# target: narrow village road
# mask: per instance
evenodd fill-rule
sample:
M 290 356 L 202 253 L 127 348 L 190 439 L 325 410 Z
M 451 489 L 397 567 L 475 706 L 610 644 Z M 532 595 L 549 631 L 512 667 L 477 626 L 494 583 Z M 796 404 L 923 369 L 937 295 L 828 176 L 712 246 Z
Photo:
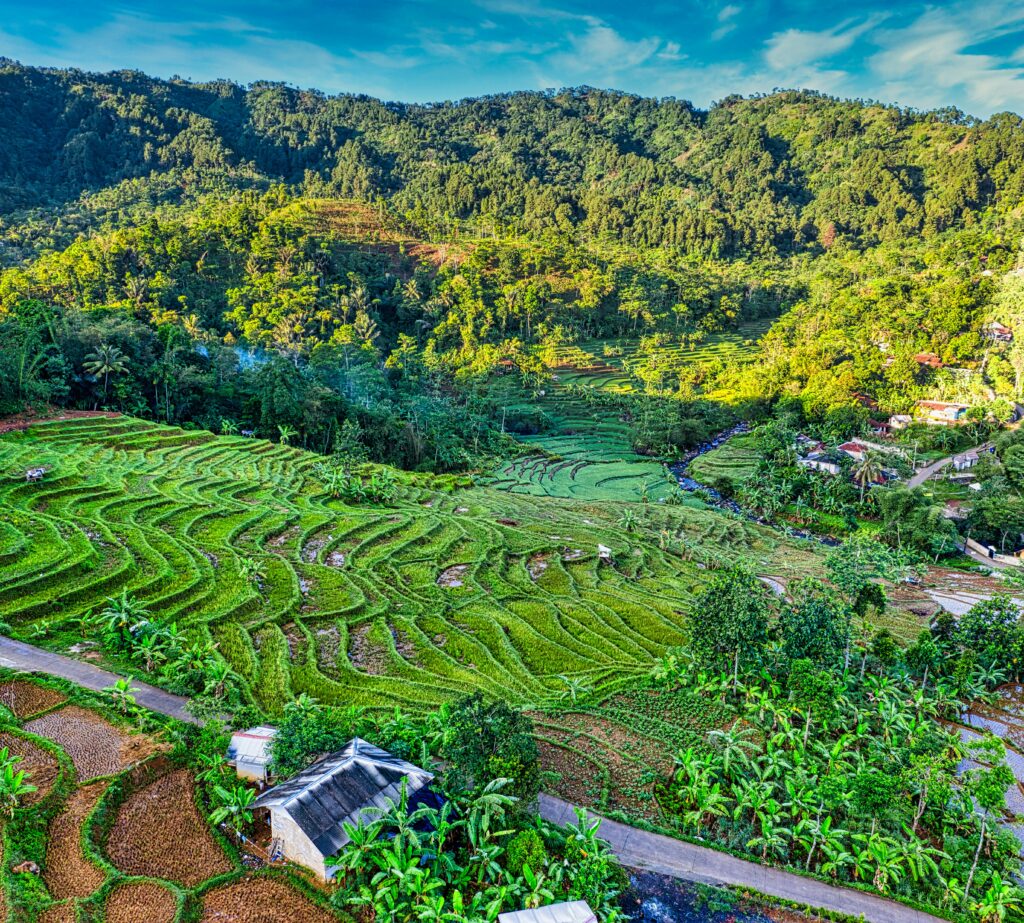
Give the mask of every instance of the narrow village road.
M 752 888 L 762 893 L 815 908 L 839 912 L 874 923 L 940 923 L 940 918 L 876 895 L 827 883 L 736 857 L 720 851 L 634 828 L 602 817 L 599 836 L 609 842 L 615 854 L 624 865 L 698 883 Z M 576 821 L 572 804 L 542 793 L 540 797 L 540 813 L 549 822 L 560 824 Z
M 117 680 L 125 678 L 76 659 L 53 653 L 4 636 L 0 636 L 0 667 L 33 672 L 45 673 L 61 677 L 91 690 L 100 691 L 115 684 Z M 132 694 L 138 704 L 154 712 L 195 724 L 201 723 L 185 709 L 186 699 L 133 679 L 131 683 Z
M 966 454 L 970 452 L 981 452 L 987 449 L 992 443 L 985 443 L 976 447 L 964 450 L 938 460 L 915 474 L 907 482 L 907 488 L 914 488 L 920 486 L 934 475 L 947 466 L 952 463 L 953 459 L 957 456 Z
M 735 857 L 719 851 L 634 828 L 602 817 L 600 836 L 609 842 L 622 864 L 693 882 L 751 888 L 761 893 L 815 908 L 836 911 L 874 923 L 943 923 L 940 918 L 872 894 L 837 886 Z M 50 652 L 0 635 L 0 667 L 56 675 L 93 690 L 102 690 L 122 678 L 84 662 Z M 185 710 L 186 699 L 133 680 L 132 689 L 137 702 L 154 712 L 192 723 L 199 722 Z M 553 823 L 576 822 L 572 804 L 543 793 L 539 798 L 541 816 Z

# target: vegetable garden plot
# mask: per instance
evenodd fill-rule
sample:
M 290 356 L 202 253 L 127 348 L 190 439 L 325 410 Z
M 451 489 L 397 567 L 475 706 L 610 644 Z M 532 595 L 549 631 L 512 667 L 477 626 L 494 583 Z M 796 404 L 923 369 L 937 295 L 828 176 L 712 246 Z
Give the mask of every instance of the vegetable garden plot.
M 164 775 L 130 795 L 120 808 L 106 843 L 107 855 L 116 867 L 127 874 L 159 878 L 174 881 L 187 887 L 193 887 L 210 878 L 231 870 L 232 865 L 210 832 L 194 801 L 193 780 L 187 770 L 175 770 Z
M 84 781 L 97 777 L 114 774 L 147 755 L 152 746 L 151 742 L 139 735 L 131 735 L 114 726 L 95 713 L 78 706 L 70 705 L 29 722 L 24 726 L 27 731 L 55 742 L 67 752 L 74 764 L 79 780 Z
M 92 785 L 79 788 L 71 795 L 63 809 L 52 821 L 49 828 L 44 879 L 51 896 L 56 899 L 83 898 L 93 893 L 104 881 L 104 873 L 87 859 L 82 852 L 82 825 L 107 787 L 105 783 L 97 783 Z
M 29 782 L 38 789 L 25 797 L 24 804 L 37 804 L 50 790 L 59 775 L 60 768 L 57 759 L 43 748 L 34 742 L 16 734 L 5 732 L 0 734 L 0 747 L 6 747 L 12 755 L 22 758 L 15 766 L 16 771 L 25 771 L 29 776 Z
M 111 892 L 106 901 L 105 912 L 106 923 L 164 923 L 173 923 L 177 909 L 177 903 L 175 895 L 163 886 L 150 882 L 131 882 L 119 886 Z
M 23 680 L 12 680 L 0 684 L 0 704 L 10 709 L 17 718 L 24 719 L 53 707 L 65 701 L 65 697 L 57 691 Z
M 313 923 L 337 923 L 338 917 L 315 904 L 283 881 L 260 877 L 244 878 L 216 888 L 204 895 L 201 923 Z

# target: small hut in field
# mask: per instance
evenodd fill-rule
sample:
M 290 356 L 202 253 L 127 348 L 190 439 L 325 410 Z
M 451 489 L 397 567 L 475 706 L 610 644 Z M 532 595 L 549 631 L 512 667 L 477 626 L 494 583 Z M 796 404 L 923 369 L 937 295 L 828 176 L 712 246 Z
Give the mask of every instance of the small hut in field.
M 254 802 L 254 809 L 268 812 L 273 842 L 271 853 L 309 869 L 324 881 L 333 878 L 337 869 L 328 862 L 350 841 L 344 825 L 370 824 L 399 801 L 404 781 L 410 812 L 424 803 L 439 807 L 442 799 L 430 789 L 432 774 L 358 738 L 354 738 L 342 749 L 319 760 L 291 779 L 267 791 Z

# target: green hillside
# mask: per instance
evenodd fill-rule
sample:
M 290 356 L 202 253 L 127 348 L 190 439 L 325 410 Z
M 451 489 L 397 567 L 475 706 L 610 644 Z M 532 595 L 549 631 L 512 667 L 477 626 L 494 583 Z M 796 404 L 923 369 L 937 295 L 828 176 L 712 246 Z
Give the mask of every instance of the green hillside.
M 815 566 L 815 550 L 717 513 L 683 507 L 634 507 L 635 525 L 623 530 L 619 504 L 575 502 L 457 486 L 452 478 L 402 475 L 400 497 L 390 506 L 352 506 L 330 499 L 314 470 L 317 456 L 270 442 L 184 431 L 128 418 L 99 418 L 40 425 L 0 437 L 0 616 L 20 635 L 62 647 L 83 637 L 78 619 L 127 588 L 163 623 L 175 622 L 195 637 L 209 636 L 261 705 L 274 711 L 302 691 L 332 703 L 424 708 L 479 688 L 514 702 L 540 703 L 559 693 L 563 673 L 594 687 L 650 671 L 651 663 L 686 636 L 685 614 L 706 573 L 699 567 L 744 558 L 774 573 L 793 574 Z M 263 563 L 262 588 L 243 578 L 240 562 L 249 557 Z M 23 471 L 32 464 L 49 468 L 43 483 L 26 484 Z M 613 549 L 615 565 L 599 562 L 598 543 Z

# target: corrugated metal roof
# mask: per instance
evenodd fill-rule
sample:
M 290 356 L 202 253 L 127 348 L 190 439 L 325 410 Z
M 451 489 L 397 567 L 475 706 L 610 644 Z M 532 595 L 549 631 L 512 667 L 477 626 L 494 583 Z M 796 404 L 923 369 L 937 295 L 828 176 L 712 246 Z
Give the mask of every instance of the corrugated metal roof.
M 322 759 L 288 781 L 267 791 L 253 803 L 256 808 L 280 809 L 286 811 L 324 857 L 331 857 L 350 839 L 342 826 L 346 823 L 358 825 L 360 821 L 371 822 L 378 816 L 377 809 L 383 812 L 399 800 L 402 780 L 407 779 L 407 793 L 412 806 L 434 778 L 432 774 L 358 738 L 354 738 L 341 750 Z
M 549 905 L 545 907 L 499 914 L 498 919 L 499 923 L 597 923 L 597 917 L 585 901 L 576 901 Z
M 248 764 L 255 764 L 266 765 L 270 760 L 270 750 L 272 742 L 277 733 L 276 727 L 260 726 L 243 732 L 237 732 L 233 734 L 227 752 L 227 759 Z

